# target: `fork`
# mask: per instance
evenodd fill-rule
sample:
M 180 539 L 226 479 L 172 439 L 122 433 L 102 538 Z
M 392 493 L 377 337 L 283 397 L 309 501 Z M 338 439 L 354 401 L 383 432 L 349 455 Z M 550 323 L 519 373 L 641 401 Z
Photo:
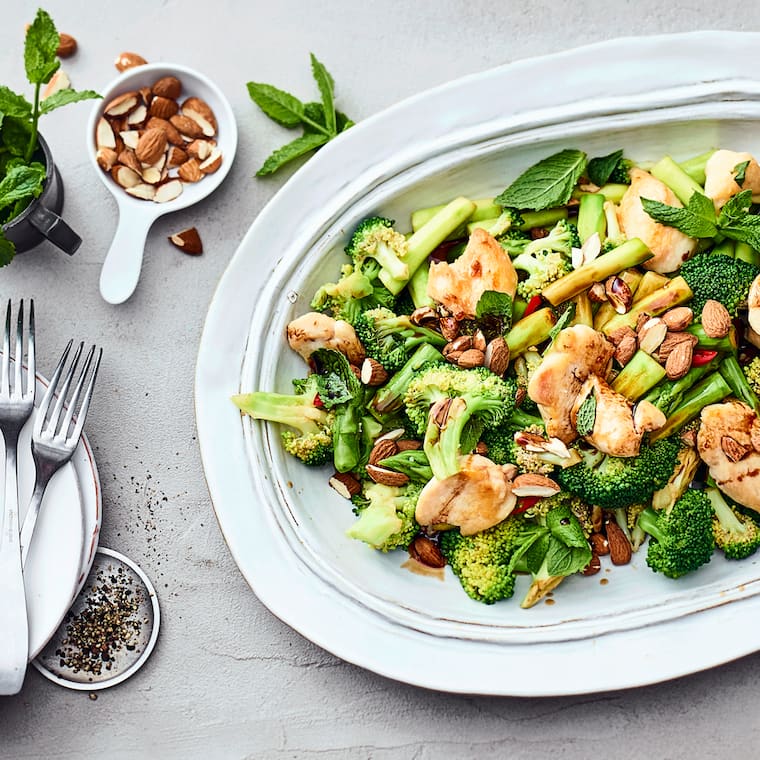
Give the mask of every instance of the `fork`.
M 28 658 L 28 622 L 20 547 L 17 474 L 17 447 L 20 431 L 33 412 L 36 386 L 34 340 L 34 304 L 30 301 L 26 373 L 22 372 L 24 327 L 24 309 L 22 300 L 18 312 L 15 344 L 13 382 L 11 382 L 10 345 L 12 304 L 10 300 L 7 307 L 0 381 L 0 427 L 5 443 L 5 495 L 0 543 L 0 653 L 0 695 L 16 694 L 22 689 Z
M 85 344 L 80 343 L 59 389 L 59 383 L 73 343 L 69 341 L 58 363 L 35 417 L 32 436 L 32 453 L 35 465 L 35 483 L 29 507 L 24 520 L 20 537 L 22 566 L 26 562 L 45 489 L 55 472 L 70 460 L 79 442 L 89 407 L 102 355 L 102 348 L 95 359 L 96 345 L 90 348 L 67 406 L 66 399 Z M 54 397 L 56 402 L 52 411 L 48 416 Z

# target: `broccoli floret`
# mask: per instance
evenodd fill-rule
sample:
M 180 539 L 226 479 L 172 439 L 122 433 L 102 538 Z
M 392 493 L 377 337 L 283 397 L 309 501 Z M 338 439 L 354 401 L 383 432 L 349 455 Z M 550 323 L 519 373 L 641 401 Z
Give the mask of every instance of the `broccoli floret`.
M 500 215 L 488 228 L 488 232 L 493 236 L 498 238 L 514 231 L 519 231 L 519 228 L 523 226 L 525 220 L 517 209 L 510 207 L 504 207 Z
M 747 364 L 742 368 L 748 383 L 756 395 L 760 396 L 760 356 L 756 356 L 752 361 Z
M 497 427 L 508 420 L 513 411 L 517 388 L 514 380 L 504 380 L 483 367 L 462 370 L 449 365 L 435 365 L 421 372 L 408 387 L 404 400 L 410 420 L 418 427 L 425 423 L 424 450 L 428 457 L 434 476 L 438 479 L 444 479 L 459 472 L 458 455 L 473 448 L 483 428 Z M 470 447 L 463 445 L 463 440 L 473 438 L 473 430 L 477 433 Z M 448 401 L 446 409 L 440 405 Z
M 515 439 L 514 428 L 506 425 L 482 431 L 481 439 L 488 449 L 487 457 L 497 464 L 514 464 L 521 473 L 527 473 L 548 474 L 552 473 L 557 462 L 550 456 L 542 452 L 533 452 L 518 444 Z M 524 430 L 539 436 L 544 436 L 544 428 L 540 425 L 531 425 Z
M 525 511 L 525 517 L 535 519 L 544 522 L 549 511 L 558 507 L 569 507 L 583 530 L 584 535 L 588 538 L 593 531 L 592 514 L 593 508 L 574 495 L 563 491 L 552 496 L 540 499 L 536 504 Z
M 654 571 L 675 579 L 695 570 L 709 562 L 715 547 L 712 524 L 713 512 L 710 500 L 704 492 L 692 489 L 686 491 L 670 510 L 656 511 L 650 508 L 645 509 L 641 514 L 638 521 L 638 526 L 651 536 L 647 551 L 647 564 Z
M 524 521 L 521 515 L 510 517 L 493 527 L 474 535 L 462 536 L 457 528 L 440 534 L 440 549 L 465 592 L 474 600 L 489 604 L 511 597 L 514 593 L 515 585 L 515 576 L 510 567 L 511 560 L 519 543 Z
M 715 543 L 724 553 L 727 558 L 737 560 L 748 557 L 755 553 L 760 545 L 760 528 L 751 517 L 740 512 L 727 502 L 720 491 L 714 487 L 708 487 L 705 491 L 714 512 L 712 524 Z
M 394 309 L 396 299 L 376 278 L 380 270 L 379 266 L 374 262 L 370 265 L 366 264 L 362 270 L 349 264 L 342 266 L 340 279 L 335 283 L 327 283 L 318 289 L 310 305 L 312 309 L 327 313 L 337 319 L 342 319 L 352 324 L 363 311 L 379 307 Z
M 530 348 L 520 355 L 516 357 L 512 363 L 515 375 L 519 388 L 525 392 L 521 408 L 527 412 L 534 413 L 538 411 L 537 405 L 530 398 L 527 393 L 528 386 L 533 375 L 542 362 L 542 356 L 537 350 Z
M 253 418 L 282 424 L 299 431 L 287 430 L 282 432 L 283 443 L 286 451 L 308 465 L 317 466 L 325 464 L 332 459 L 333 450 L 332 429 L 335 414 L 315 405 L 318 396 L 315 376 L 311 376 L 299 386 L 300 393 L 296 395 L 280 394 L 272 392 L 257 392 L 233 396 L 232 400 L 239 409 Z
M 671 436 L 642 447 L 638 456 L 623 458 L 601 455 L 597 452 L 581 451 L 582 461 L 558 472 L 558 481 L 562 487 L 589 503 L 598 505 L 606 509 L 616 509 L 647 501 L 655 491 L 663 487 L 669 480 L 674 470 L 681 444 L 677 436 Z
M 695 314 L 700 315 L 707 300 L 711 299 L 716 300 L 724 305 L 732 317 L 736 317 L 740 307 L 746 304 L 751 283 L 760 272 L 759 268 L 745 261 L 721 255 L 713 255 L 709 253 L 702 253 L 683 263 L 680 269 L 680 274 L 686 281 L 694 294 L 691 305 Z
M 520 254 L 513 259 L 515 269 L 526 272 L 529 276 L 519 282 L 517 290 L 522 297 L 528 299 L 540 293 L 545 286 L 572 271 L 571 253 L 573 247 L 580 247 L 580 240 L 577 229 L 574 224 L 562 218 L 552 229 L 547 236 L 528 243 Z
M 420 529 L 415 519 L 415 509 L 423 484 L 411 482 L 404 486 L 391 486 L 374 483 L 366 483 L 363 490 L 364 501 L 358 505 L 356 511 L 359 518 L 347 531 L 347 536 L 364 542 L 376 549 L 385 552 L 400 548 L 407 548 Z
M 642 528 L 638 525 L 638 519 L 643 511 L 647 508 L 647 504 L 637 504 L 628 506 L 625 510 L 625 515 L 627 531 L 627 535 L 631 544 L 633 552 L 637 552 L 646 539 L 646 534 Z
M 447 342 L 440 333 L 425 327 L 414 325 L 407 315 L 398 316 L 386 308 L 375 308 L 362 312 L 353 323 L 354 329 L 368 356 L 377 360 L 389 372 L 396 372 L 403 366 L 416 348 L 424 343 L 442 348 Z
M 514 229 L 510 229 L 507 235 L 498 238 L 500 244 L 510 257 L 513 258 L 523 253 L 525 249 L 532 241 L 532 237 L 528 233 Z
M 615 184 L 631 184 L 630 170 L 635 167 L 634 162 L 629 159 L 621 158 L 616 165 L 608 179 L 608 183 Z
M 345 251 L 352 258 L 355 269 L 362 270 L 365 262 L 368 258 L 374 259 L 387 274 L 394 279 L 407 280 L 410 276 L 409 268 L 403 260 L 409 250 L 405 236 L 393 228 L 394 221 L 383 217 L 371 217 L 362 221 L 355 230 Z

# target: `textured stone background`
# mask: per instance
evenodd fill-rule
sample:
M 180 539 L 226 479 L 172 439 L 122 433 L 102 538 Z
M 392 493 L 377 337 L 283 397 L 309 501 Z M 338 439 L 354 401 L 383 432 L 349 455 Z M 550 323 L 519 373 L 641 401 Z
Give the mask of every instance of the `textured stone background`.
M 584 758 L 605 755 L 616 758 L 755 757 L 760 727 L 754 708 L 759 693 L 760 659 L 755 655 L 706 673 L 634 691 L 573 698 L 531 700 L 450 696 L 401 685 L 339 661 L 287 628 L 262 607 L 240 576 L 226 549 L 212 513 L 196 445 L 192 401 L 195 354 L 206 310 L 218 279 L 251 221 L 287 177 L 255 181 L 253 172 L 284 135 L 249 102 L 244 84 L 251 79 L 274 83 L 305 96 L 312 91 L 307 52 L 315 51 L 338 82 L 340 107 L 358 121 L 407 96 L 454 78 L 510 61 L 617 36 L 701 29 L 760 29 L 760 8 L 749 3 L 657 2 L 481 2 L 303 2 L 134 0 L 130 3 L 47 0 L 59 29 L 77 36 L 81 51 L 64 65 L 76 87 L 102 87 L 116 75 L 111 61 L 122 50 L 136 50 L 151 61 L 175 61 L 200 69 L 217 82 L 231 100 L 241 129 L 237 161 L 224 186 L 202 205 L 157 221 L 149 237 L 140 288 L 127 304 L 113 308 L 99 298 L 99 267 L 114 230 L 117 209 L 85 158 L 85 128 L 90 104 L 73 105 L 47 118 L 42 128 L 67 183 L 66 217 L 86 241 L 72 260 L 45 244 L 0 273 L 1 298 L 34 297 L 38 308 L 39 371 L 49 374 L 62 346 L 70 337 L 98 342 L 106 352 L 88 431 L 98 459 L 106 504 L 102 544 L 122 550 L 143 565 L 158 587 L 164 615 L 161 636 L 154 656 L 138 676 L 96 699 L 59 688 L 30 670 L 21 696 L 0 700 L 0 757 L 409 758 Z M 4 3 L 0 35 L 1 82 L 23 89 L 22 43 L 24 23 L 32 20 L 36 3 Z M 194 224 L 201 228 L 207 253 L 191 260 L 167 243 L 167 234 Z

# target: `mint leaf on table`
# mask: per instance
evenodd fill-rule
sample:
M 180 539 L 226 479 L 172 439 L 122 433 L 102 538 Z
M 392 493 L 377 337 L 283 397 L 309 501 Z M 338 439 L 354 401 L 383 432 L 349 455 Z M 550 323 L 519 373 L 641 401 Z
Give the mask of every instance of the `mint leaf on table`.
M 674 207 L 663 203 L 642 197 L 641 202 L 644 209 L 652 219 L 667 226 L 674 227 L 690 237 L 699 238 L 707 238 L 714 237 L 718 232 L 718 226 L 713 202 L 703 194 L 694 192 L 685 208 Z
M 609 178 L 615 170 L 623 156 L 623 150 L 621 149 L 602 157 L 598 157 L 591 159 L 588 163 L 587 172 L 589 180 L 596 185 L 600 187 L 608 182 Z
M 29 197 L 37 197 L 41 192 L 45 176 L 44 168 L 38 164 L 34 166 L 14 166 L 0 182 L 0 210 L 5 208 L 19 200 Z
M 247 86 L 250 97 L 269 118 L 286 127 L 295 127 L 302 123 L 304 114 L 304 104 L 296 97 L 271 85 L 252 82 L 248 82 Z
M 736 183 L 742 188 L 746 178 L 746 171 L 749 165 L 750 161 L 746 160 L 737 164 L 733 169 L 734 177 Z
M 311 52 L 310 56 L 313 76 L 317 84 L 321 95 L 324 114 L 324 124 L 327 130 L 332 134 L 336 134 L 336 115 L 334 103 L 334 80 L 322 63 Z
M 289 162 L 304 155 L 309 152 L 327 143 L 329 139 L 326 135 L 315 133 L 307 133 L 276 150 L 266 159 L 264 163 L 256 173 L 257 176 L 265 176 L 273 173 Z
M 313 102 L 305 103 L 304 113 L 310 120 L 326 128 L 325 123 L 324 107 L 322 103 Z M 347 115 L 336 109 L 336 132 L 339 133 L 354 125 L 354 123 Z M 304 123 L 304 132 L 315 132 L 316 130 L 308 123 Z
M 71 89 L 64 89 L 54 93 L 43 100 L 40 104 L 40 114 L 46 114 L 56 109 L 72 103 L 90 99 L 97 99 L 101 97 L 97 92 L 90 90 L 78 91 Z
M 24 56 L 25 68 L 28 81 L 33 84 L 46 84 L 61 65 L 56 55 L 60 38 L 55 26 L 49 14 L 40 8 L 33 22 L 29 27 L 26 34 Z
M 503 207 L 508 206 L 520 209 L 537 210 L 564 205 L 568 202 L 575 186 L 586 169 L 587 157 L 583 151 L 572 149 L 565 149 L 540 161 L 529 168 L 521 175 L 495 199 L 495 203 Z

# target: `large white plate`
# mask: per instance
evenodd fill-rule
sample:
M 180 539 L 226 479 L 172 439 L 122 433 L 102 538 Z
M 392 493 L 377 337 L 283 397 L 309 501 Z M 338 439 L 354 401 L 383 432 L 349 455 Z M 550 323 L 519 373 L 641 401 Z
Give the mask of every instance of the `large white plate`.
M 102 516 L 100 490 L 97 470 L 88 441 L 84 435 L 71 460 L 54 475 L 46 489 L 24 572 L 29 628 L 29 659 L 34 659 L 44 647 L 57 629 L 88 575 L 97 545 Z M 31 449 L 31 430 L 33 422 L 32 417 L 21 432 L 18 449 L 18 475 L 20 514 L 23 521 L 33 488 L 35 472 Z M 48 383 L 38 374 L 36 404 L 40 403 Z M 4 488 L 5 469 L 0 465 L 0 494 Z M 0 464 L 5 460 L 4 444 L 0 435 Z
M 301 362 L 284 348 L 284 327 L 293 316 L 306 310 L 315 287 L 337 272 L 341 257 L 334 255 L 357 220 L 375 211 L 405 221 L 411 210 L 462 194 L 480 198 L 499 191 L 526 166 L 560 148 L 574 146 L 596 156 L 623 146 L 632 158 L 655 159 L 668 152 L 680 159 L 716 146 L 760 152 L 760 80 L 746 79 L 746 63 L 760 44 L 759 34 L 705 32 L 658 37 L 618 40 L 507 66 L 460 80 L 407 101 L 353 128 L 320 152 L 292 178 L 254 222 L 223 277 L 211 305 L 200 346 L 196 378 L 196 411 L 203 461 L 218 520 L 237 564 L 257 595 L 275 614 L 313 641 L 345 659 L 391 677 L 432 688 L 463 692 L 521 695 L 553 695 L 623 688 L 662 680 L 709 667 L 760 648 L 752 623 L 760 609 L 760 566 L 756 559 L 734 564 L 715 558 L 706 568 L 676 583 L 650 573 L 641 558 L 606 575 L 606 587 L 597 578 L 569 578 L 554 597 L 557 603 L 523 611 L 512 601 L 488 607 L 470 601 L 450 577 L 445 584 L 403 572 L 399 553 L 383 556 L 343 537 L 352 517 L 344 502 L 328 488 L 326 473 L 307 469 L 282 454 L 276 431 L 240 417 L 228 399 L 231 394 L 256 388 L 288 389 L 290 378 L 304 371 Z M 710 645 L 722 631 L 720 648 Z

